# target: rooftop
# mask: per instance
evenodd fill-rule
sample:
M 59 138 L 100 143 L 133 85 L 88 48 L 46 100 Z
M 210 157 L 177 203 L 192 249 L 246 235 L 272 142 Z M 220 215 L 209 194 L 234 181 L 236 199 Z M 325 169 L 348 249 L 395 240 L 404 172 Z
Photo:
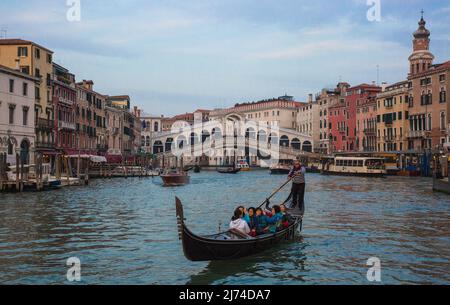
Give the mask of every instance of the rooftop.
M 0 39 L 0 45 L 33 45 L 40 48 L 41 49 L 43 49 L 53 54 L 53 51 L 50 50 L 40 45 L 30 41 L 21 39 Z

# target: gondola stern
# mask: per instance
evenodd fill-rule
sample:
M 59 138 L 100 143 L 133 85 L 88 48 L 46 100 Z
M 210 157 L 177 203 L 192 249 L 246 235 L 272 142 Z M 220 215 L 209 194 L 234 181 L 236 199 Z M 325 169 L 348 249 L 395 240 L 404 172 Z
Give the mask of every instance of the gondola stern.
M 179 236 L 180 241 L 181 240 L 183 240 L 184 224 L 184 213 L 183 206 L 180 199 L 177 197 L 175 197 L 176 210 L 177 224 Z

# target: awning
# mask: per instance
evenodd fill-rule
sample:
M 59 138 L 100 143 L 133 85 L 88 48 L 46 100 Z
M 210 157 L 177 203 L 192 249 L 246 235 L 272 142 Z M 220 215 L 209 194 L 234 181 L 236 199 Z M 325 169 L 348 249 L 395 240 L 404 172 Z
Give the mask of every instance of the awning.
M 80 154 L 81 155 L 75 154 L 71 155 L 66 156 L 69 158 L 73 158 L 88 159 L 92 162 L 97 163 L 103 163 L 107 162 L 107 159 L 103 156 Z

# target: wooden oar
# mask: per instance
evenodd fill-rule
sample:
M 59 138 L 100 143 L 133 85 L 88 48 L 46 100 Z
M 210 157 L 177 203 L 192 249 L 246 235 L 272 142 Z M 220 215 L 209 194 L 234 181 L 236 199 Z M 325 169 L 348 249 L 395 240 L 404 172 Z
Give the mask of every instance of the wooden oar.
M 290 178 L 282 185 L 267 198 L 265 200 L 260 206 L 257 207 L 260 208 L 265 204 L 272 198 L 288 184 L 293 178 L 292 176 L 291 178 Z

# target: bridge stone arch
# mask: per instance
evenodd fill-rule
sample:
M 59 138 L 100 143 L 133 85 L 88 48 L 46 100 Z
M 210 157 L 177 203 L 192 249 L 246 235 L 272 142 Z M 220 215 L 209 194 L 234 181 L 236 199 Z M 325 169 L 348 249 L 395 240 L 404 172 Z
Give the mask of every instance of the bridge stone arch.
M 312 143 L 309 141 L 304 141 L 302 145 L 302 151 L 307 152 L 312 152 Z
M 301 148 L 301 141 L 297 138 L 293 138 L 291 141 L 291 146 L 293 149 L 300 150 Z
M 290 143 L 290 139 L 289 138 L 287 135 L 282 135 L 280 138 L 280 146 L 283 147 L 289 147 Z
M 163 141 L 158 140 L 154 142 L 153 147 L 153 154 L 156 154 L 164 152 L 164 146 L 162 142 Z

